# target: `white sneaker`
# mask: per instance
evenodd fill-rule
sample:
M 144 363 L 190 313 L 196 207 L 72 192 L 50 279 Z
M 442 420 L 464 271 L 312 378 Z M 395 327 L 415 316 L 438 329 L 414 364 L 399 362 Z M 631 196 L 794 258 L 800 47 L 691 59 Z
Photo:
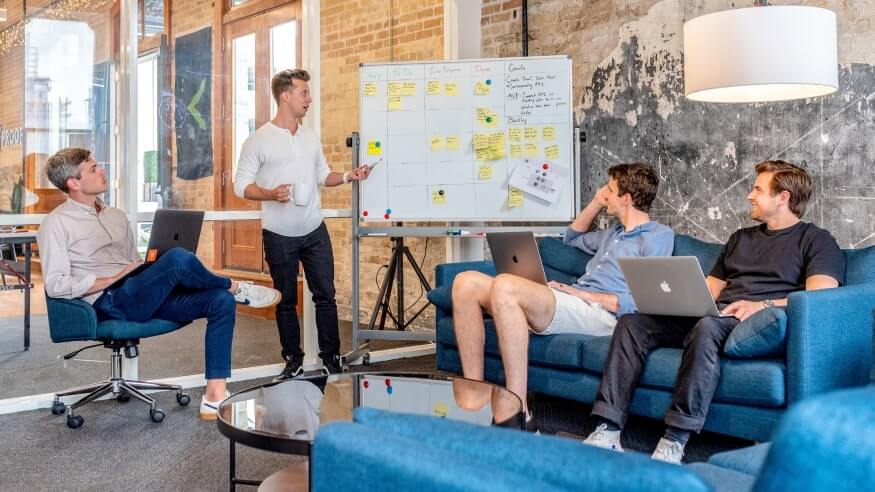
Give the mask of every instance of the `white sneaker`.
M 279 303 L 281 299 L 281 293 L 275 289 L 255 284 L 249 281 L 239 281 L 237 289 L 234 295 L 235 301 L 253 308 L 265 308 L 273 306 Z
M 620 436 L 621 432 L 620 430 L 612 431 L 608 430 L 606 424 L 602 423 L 582 442 L 586 444 L 601 448 L 620 452 L 624 452 L 624 451 L 621 445 Z
M 665 438 L 661 438 L 651 456 L 652 459 L 665 462 L 667 463 L 680 465 L 684 452 L 684 445 L 674 441 Z
M 201 420 L 205 420 L 209 421 L 217 419 L 217 411 L 221 401 L 217 402 L 212 402 L 208 401 L 204 395 L 201 400 L 199 411 L 199 417 Z M 230 396 L 230 392 L 226 391 L 225 394 L 225 398 L 228 398 Z

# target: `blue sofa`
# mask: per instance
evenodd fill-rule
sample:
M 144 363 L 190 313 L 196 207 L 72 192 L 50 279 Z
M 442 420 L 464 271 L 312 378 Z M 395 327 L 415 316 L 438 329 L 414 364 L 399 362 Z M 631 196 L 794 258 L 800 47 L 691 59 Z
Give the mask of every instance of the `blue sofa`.
M 535 436 L 524 432 L 479 426 L 431 417 L 400 414 L 364 408 L 356 410 L 353 422 L 327 424 L 318 431 L 311 454 L 312 490 L 316 492 L 339 490 L 380 491 L 386 490 L 447 491 L 509 491 L 586 490 L 591 492 L 710 491 L 804 492 L 872 489 L 875 463 L 875 387 L 835 392 L 797 404 L 784 417 L 773 442 L 713 455 L 708 462 L 679 466 L 653 461 L 646 455 L 634 452 L 618 453 L 585 445 L 570 439 L 547 436 Z
M 768 440 L 781 416 L 790 404 L 827 391 L 867 384 L 872 363 L 873 309 L 875 305 L 875 246 L 858 250 L 847 250 L 847 283 L 840 288 L 809 292 L 795 292 L 788 297 L 786 332 L 778 355 L 762 358 L 735 358 L 724 355 L 721 362 L 722 376 L 705 425 L 706 430 L 758 441 Z M 549 337 L 531 336 L 529 352 L 529 390 L 588 403 L 594 402 L 611 338 L 564 334 Z M 451 291 L 453 279 L 460 272 L 474 269 L 494 276 L 495 268 L 491 261 L 440 264 L 436 268 L 436 287 L 427 296 L 436 308 L 437 369 L 460 374 L 462 370 L 453 329 Z M 661 348 L 651 352 L 630 410 L 634 414 L 661 420 L 669 406 L 682 352 L 675 348 Z M 571 283 L 583 273 L 590 256 L 553 238 L 545 238 L 538 244 L 548 279 Z M 703 242 L 685 235 L 677 235 L 674 246 L 674 256 L 697 256 L 704 272 L 709 272 L 719 255 L 723 245 Z M 502 384 L 504 377 L 493 321 L 486 317 L 485 376 L 490 381 Z

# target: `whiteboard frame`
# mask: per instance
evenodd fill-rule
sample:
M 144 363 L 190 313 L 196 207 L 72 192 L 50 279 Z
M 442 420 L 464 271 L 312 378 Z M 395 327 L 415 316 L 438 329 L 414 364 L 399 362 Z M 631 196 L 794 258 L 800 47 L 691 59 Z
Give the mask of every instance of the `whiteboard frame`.
M 456 60 L 442 60 L 399 62 L 367 63 L 359 63 L 359 127 L 358 134 L 362 136 L 362 125 L 364 97 L 362 89 L 362 70 L 366 68 L 399 66 L 470 63 L 481 62 L 502 62 L 563 59 L 568 61 L 568 121 L 570 129 L 568 151 L 571 157 L 569 161 L 570 171 L 569 175 L 570 183 L 566 183 L 572 195 L 568 209 L 564 211 L 556 210 L 559 215 L 546 217 L 525 217 L 519 218 L 501 217 L 402 217 L 385 219 L 381 217 L 365 217 L 361 215 L 363 210 L 364 190 L 358 193 L 358 199 L 354 201 L 355 205 L 354 213 L 356 220 L 363 222 L 383 223 L 402 222 L 457 222 L 461 223 L 476 222 L 568 222 L 574 220 L 580 208 L 580 154 L 578 133 L 573 111 L 573 69 L 571 55 L 554 55 L 546 56 L 491 58 Z M 358 162 L 365 160 L 366 145 L 359 145 Z

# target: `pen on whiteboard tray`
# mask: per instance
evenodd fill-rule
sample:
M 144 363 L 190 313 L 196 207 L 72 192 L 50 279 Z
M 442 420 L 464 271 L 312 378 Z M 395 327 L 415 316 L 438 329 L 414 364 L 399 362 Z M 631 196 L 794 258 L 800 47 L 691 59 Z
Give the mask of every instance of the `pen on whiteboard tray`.
M 386 233 L 369 233 L 366 235 L 371 236 L 385 236 L 388 234 Z

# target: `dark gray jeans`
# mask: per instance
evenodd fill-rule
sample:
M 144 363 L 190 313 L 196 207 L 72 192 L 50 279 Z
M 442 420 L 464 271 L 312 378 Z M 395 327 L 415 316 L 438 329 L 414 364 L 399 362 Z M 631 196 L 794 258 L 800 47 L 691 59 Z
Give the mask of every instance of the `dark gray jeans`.
M 633 395 L 645 366 L 649 351 L 659 347 L 684 347 L 683 355 L 676 381 L 670 408 L 665 417 L 666 424 L 686 431 L 699 432 L 703 426 L 720 377 L 720 353 L 726 339 L 739 320 L 733 317 L 707 317 L 701 318 L 654 316 L 639 314 L 628 314 L 619 319 L 614 332 L 592 414 L 614 423 L 622 428 L 625 423 Z

